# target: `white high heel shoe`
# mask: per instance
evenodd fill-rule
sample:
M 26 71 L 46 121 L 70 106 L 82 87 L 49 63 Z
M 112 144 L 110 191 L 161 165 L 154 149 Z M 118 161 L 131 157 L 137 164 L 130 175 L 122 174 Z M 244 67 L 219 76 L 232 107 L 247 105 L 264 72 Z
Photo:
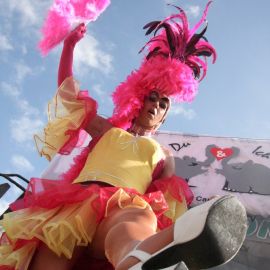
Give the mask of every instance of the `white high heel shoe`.
M 139 250 L 139 244 L 128 254 L 125 257 L 119 264 L 124 261 L 127 257 L 135 257 L 139 259 L 139 263 L 130 268 L 130 270 L 148 270 L 165 269 L 169 270 L 180 269 L 188 269 L 192 270 L 203 269 L 223 264 L 231 260 L 237 253 L 242 245 L 246 235 L 247 227 L 247 218 L 245 208 L 234 196 L 226 196 L 215 198 L 199 206 L 192 208 L 179 218 L 174 225 L 174 241 L 157 252 L 152 254 Z M 178 262 L 183 262 L 181 267 Z

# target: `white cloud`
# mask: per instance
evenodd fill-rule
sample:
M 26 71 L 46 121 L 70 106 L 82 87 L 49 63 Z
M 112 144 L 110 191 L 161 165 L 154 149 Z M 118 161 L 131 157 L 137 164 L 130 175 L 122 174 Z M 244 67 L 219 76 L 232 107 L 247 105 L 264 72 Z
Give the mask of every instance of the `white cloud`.
M 19 88 L 17 86 L 9 84 L 10 83 L 5 82 L 1 82 L 0 85 L 0 92 L 12 98 L 12 99 L 16 105 L 16 107 L 20 109 L 21 111 L 21 115 L 28 116 L 39 116 L 40 114 L 39 110 L 36 108 L 30 105 L 28 101 L 25 99 L 21 97 L 21 92 Z
M 93 91 L 95 92 L 100 96 L 104 96 L 106 93 L 104 90 L 103 91 L 100 84 L 97 84 L 93 86 Z
M 180 5 L 182 4 L 178 1 L 180 0 L 164 0 L 165 4 L 173 5 L 181 7 L 185 12 L 189 19 L 189 17 L 192 17 L 196 18 L 201 15 L 200 14 L 201 9 L 199 5 Z M 174 13 L 175 15 L 177 12 L 177 10 L 170 6 L 165 6 L 165 16 L 169 16 Z
M 14 155 L 13 157 L 12 155 L 11 162 L 16 169 L 21 170 L 27 171 L 30 172 L 34 170 L 34 168 L 32 164 L 23 156 L 19 155 Z
M 6 36 L 1 34 L 0 35 L 0 51 L 13 50 L 13 47 Z
M 20 93 L 20 90 L 15 86 L 5 82 L 1 82 L 0 87 L 0 92 L 1 92 L 6 95 L 12 97 L 19 97 Z
M 52 0 L 0 0 L 0 10 L 1 24 L 0 28 L 5 35 L 6 36 L 0 35 L 0 50 L 15 50 L 23 55 L 27 53 L 28 49 L 26 45 L 28 41 L 32 41 L 27 44 L 35 44 L 40 37 L 41 33 L 40 29 L 50 5 L 52 4 Z M 8 36 L 12 36 L 12 44 L 7 38 Z M 19 40 L 23 39 L 25 44 L 20 44 Z M 13 41 L 16 39 L 16 43 Z
M 22 62 L 20 62 L 15 65 L 16 73 L 16 82 L 19 83 L 27 76 L 31 74 L 33 74 L 32 69 L 28 66 Z
M 51 1 L 49 0 L 45 1 L 29 0 L 5 0 L 0 4 L 1 10 L 3 15 L 9 14 L 9 16 L 15 18 L 15 17 L 19 19 L 20 26 L 24 27 L 29 26 L 34 26 L 40 24 L 40 21 L 44 19 L 43 18 L 44 11 L 48 8 L 51 3 Z
M 36 117 L 26 116 L 28 115 L 23 115 L 23 116 L 17 119 L 12 119 L 10 123 L 11 132 L 11 136 L 16 142 L 20 143 L 24 143 L 30 141 L 32 141 L 33 135 L 33 134 L 37 133 L 41 130 L 44 125 L 43 121 Z
M 188 14 L 196 18 L 200 15 L 200 6 L 196 5 L 192 5 L 188 7 L 187 10 L 187 14 Z
M 182 115 L 189 120 L 194 119 L 196 116 L 196 112 L 194 110 L 190 109 L 186 109 L 182 106 L 178 105 L 179 106 L 173 105 L 170 110 L 169 114 L 172 115 Z
M 14 85 L 9 84 L 3 81 L 0 85 L 0 92 L 1 92 L 10 97 L 13 101 L 15 105 L 20 111 L 20 116 L 14 120 L 14 118 L 10 120 L 10 126 L 11 138 L 15 140 L 15 141 L 19 143 L 23 143 L 32 141 L 33 134 L 37 133 L 41 130 L 44 125 L 43 121 L 41 119 L 41 114 L 39 110 L 31 105 L 26 99 L 22 97 L 21 93 L 18 87 Z M 18 80 L 22 79 L 28 71 L 27 72 L 28 69 L 20 69 L 20 75 L 18 76 Z
M 22 20 L 23 24 L 27 25 L 28 24 L 35 24 L 38 20 L 38 14 L 35 12 L 34 5 L 31 1 L 27 0 L 16 1 L 12 0 L 10 1 L 9 2 L 9 6 L 10 10 L 19 14 Z
M 39 114 L 39 110 L 34 107 L 30 105 L 28 101 L 24 99 L 21 99 L 17 104 L 18 106 L 21 110 L 25 116 L 30 116 L 30 115 L 34 116 L 38 116 Z
M 83 72 L 84 68 L 91 67 L 91 68 L 95 68 L 107 74 L 112 71 L 112 58 L 113 58 L 110 54 L 106 53 L 99 49 L 100 46 L 98 41 L 92 36 L 86 35 L 75 48 L 74 59 L 75 68 L 76 68 L 80 71 L 78 72 Z
M 26 45 L 24 43 L 21 47 L 22 54 L 25 55 L 28 53 L 28 50 Z

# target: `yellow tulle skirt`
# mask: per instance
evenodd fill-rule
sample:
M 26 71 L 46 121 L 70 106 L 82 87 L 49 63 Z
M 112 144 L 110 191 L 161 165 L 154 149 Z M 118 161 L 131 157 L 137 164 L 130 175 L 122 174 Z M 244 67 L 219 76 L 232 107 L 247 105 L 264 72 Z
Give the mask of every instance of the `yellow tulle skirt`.
M 95 234 L 96 229 L 100 221 L 98 217 L 99 213 L 93 206 L 93 202 L 98 198 L 94 193 L 91 197 L 81 202 L 61 206 L 51 209 L 46 209 L 39 207 L 32 207 L 5 214 L 1 224 L 5 231 L 5 236 L 2 240 L 0 248 L 0 266 L 8 266 L 12 269 L 26 270 L 36 249 L 41 242 L 45 244 L 56 254 L 70 259 L 76 246 L 88 246 L 91 242 Z M 115 190 L 105 204 L 103 218 L 109 215 L 111 211 L 117 207 L 118 209 L 131 208 L 150 209 L 159 213 L 162 211 L 162 205 L 154 199 L 151 203 L 147 198 L 137 194 L 132 191 L 126 191 L 121 188 L 113 188 Z M 186 205 L 184 200 L 183 204 L 179 204 L 176 210 L 178 215 L 182 212 L 186 211 Z

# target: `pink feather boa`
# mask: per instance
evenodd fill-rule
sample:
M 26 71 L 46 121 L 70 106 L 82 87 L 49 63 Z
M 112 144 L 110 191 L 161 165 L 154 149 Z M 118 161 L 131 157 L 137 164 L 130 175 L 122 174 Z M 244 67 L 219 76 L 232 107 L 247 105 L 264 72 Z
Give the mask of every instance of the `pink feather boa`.
M 91 21 L 95 21 L 102 12 L 107 8 L 110 3 L 110 0 L 55 0 L 48 13 L 47 17 L 41 30 L 43 35 L 43 37 L 38 46 L 42 54 L 42 55 L 46 55 L 48 52 L 62 41 L 72 29 L 75 25 L 84 22 L 86 23 Z

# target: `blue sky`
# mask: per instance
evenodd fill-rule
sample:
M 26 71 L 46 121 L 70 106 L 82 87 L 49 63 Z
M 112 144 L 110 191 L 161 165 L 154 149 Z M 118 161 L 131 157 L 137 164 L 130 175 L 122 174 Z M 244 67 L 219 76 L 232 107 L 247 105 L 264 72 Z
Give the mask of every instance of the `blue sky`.
M 270 99 L 269 73 L 270 53 L 270 19 L 269 15 L 270 5 L 269 0 L 254 1 L 250 0 L 215 0 L 208 14 L 209 27 L 206 36 L 215 47 L 219 57 L 215 65 L 209 64 L 208 75 L 201 84 L 197 98 L 192 104 L 181 104 L 174 107 L 162 130 L 175 131 L 183 133 L 250 138 L 270 139 L 269 103 Z M 58 62 L 61 50 L 60 45 L 46 57 L 42 57 L 37 49 L 37 44 L 40 38 L 40 29 L 52 0 L 0 0 L 0 95 L 1 124 L 0 133 L 0 172 L 17 172 L 27 177 L 38 176 L 47 167 L 47 161 L 37 155 L 32 138 L 32 134 L 42 129 L 46 119 L 46 103 L 55 93 Z M 110 116 L 112 109 L 110 94 L 119 83 L 124 80 L 131 70 L 139 66 L 141 56 L 137 53 L 147 40 L 142 29 L 143 25 L 152 20 L 164 18 L 173 10 L 166 5 L 167 1 L 182 6 L 188 13 L 192 26 L 198 20 L 207 1 L 203 0 L 146 0 L 112 0 L 112 4 L 96 22 L 88 25 L 88 34 L 75 50 L 74 71 L 75 77 L 80 81 L 82 89 L 88 89 L 93 97 L 99 101 L 99 114 Z

